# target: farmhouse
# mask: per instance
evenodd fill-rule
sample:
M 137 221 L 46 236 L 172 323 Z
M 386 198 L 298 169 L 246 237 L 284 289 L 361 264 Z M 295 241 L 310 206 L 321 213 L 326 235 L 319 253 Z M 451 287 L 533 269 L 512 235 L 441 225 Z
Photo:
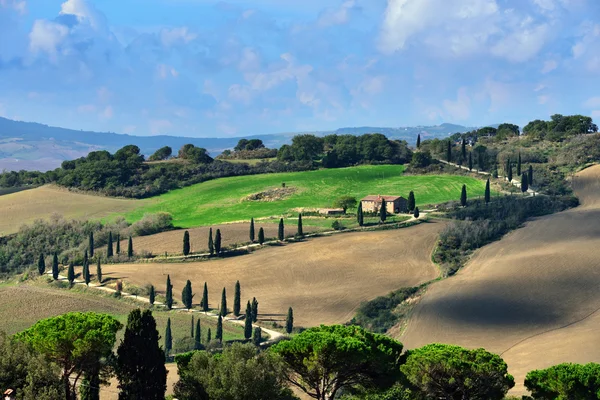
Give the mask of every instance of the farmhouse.
M 381 206 L 382 200 L 383 198 L 386 203 L 386 209 L 388 213 L 398 213 L 407 211 L 407 200 L 400 196 L 389 196 L 373 195 L 369 195 L 362 199 L 361 201 L 363 212 L 378 212 Z

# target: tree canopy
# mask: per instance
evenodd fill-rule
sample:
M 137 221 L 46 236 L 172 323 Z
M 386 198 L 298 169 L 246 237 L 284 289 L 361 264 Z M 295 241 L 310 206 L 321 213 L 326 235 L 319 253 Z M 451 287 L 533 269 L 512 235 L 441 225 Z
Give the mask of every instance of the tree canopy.
M 564 363 L 546 369 L 530 371 L 525 378 L 525 386 L 531 393 L 531 398 L 535 400 L 543 400 L 596 399 L 600 399 L 600 364 L 595 363 L 579 364 Z

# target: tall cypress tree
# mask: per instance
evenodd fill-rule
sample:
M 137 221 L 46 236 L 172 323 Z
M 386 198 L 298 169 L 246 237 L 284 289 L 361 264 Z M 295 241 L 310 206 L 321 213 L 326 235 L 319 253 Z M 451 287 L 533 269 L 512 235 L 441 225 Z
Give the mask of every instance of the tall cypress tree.
M 280 241 L 284 241 L 285 237 L 284 228 L 284 223 L 283 218 L 280 218 L 278 229 L 278 240 Z
M 521 172 L 522 167 L 521 160 L 521 156 L 520 151 L 518 155 L 517 168 L 517 175 L 520 176 L 522 175 L 522 170 Z
M 452 149 L 451 142 L 449 139 L 447 142 L 447 147 L 446 154 L 447 162 L 451 162 L 452 160 Z
M 466 160 L 467 156 L 466 151 L 466 141 L 464 137 L 462 140 L 461 147 L 461 151 L 462 159 L 465 160 Z
M 523 173 L 521 177 L 521 189 L 522 193 L 523 193 L 527 192 L 528 188 L 528 177 L 526 173 Z
M 416 203 L 414 193 L 415 192 L 411 191 L 409 193 L 407 204 L 408 210 L 409 212 L 414 210 L 416 205 Z
M 512 170 L 512 165 L 510 159 L 508 159 L 506 165 L 505 169 L 506 171 L 506 176 L 508 181 L 511 182 L 513 177 Z
M 83 265 L 83 274 L 84 280 L 87 286 L 89 286 L 90 280 L 89 262 L 87 261 L 85 261 Z M 87 254 L 87 251 L 86 252 Z
M 185 256 L 189 255 L 190 251 L 190 240 L 189 233 L 187 230 L 184 232 L 183 241 L 183 255 Z
M 201 304 L 203 311 L 208 312 L 209 308 L 208 293 L 207 283 L 205 282 L 203 291 L 202 304 Z
M 249 235 L 250 241 L 252 244 L 255 240 L 255 229 L 254 220 L 252 217 L 250 222 Z
M 220 342 L 222 342 L 223 337 L 222 318 L 219 314 L 217 323 L 215 339 L 219 341 Z
M 156 326 L 156 322 L 150 310 L 143 311 L 136 309 L 129 314 L 124 337 L 117 350 L 116 371 L 120 389 L 119 400 L 135 400 L 139 399 L 158 400 L 164 399 L 167 386 L 167 371 L 165 365 L 165 353 L 159 346 L 159 334 Z M 170 320 L 168 321 L 169 336 L 170 334 Z
M 90 232 L 88 240 L 88 248 L 90 256 L 90 257 L 94 257 L 94 236 L 93 232 Z
M 190 280 L 187 280 L 186 285 L 185 285 L 183 290 L 182 291 L 182 302 L 188 310 L 192 308 L 192 300 L 193 298 L 192 285 Z
M 364 217 L 363 213 L 362 202 L 359 202 L 358 208 L 357 211 L 357 222 L 359 226 L 363 226 L 364 224 Z
M 226 289 L 224 286 L 222 293 L 221 305 L 220 310 L 220 315 L 225 316 L 227 315 L 227 302 L 226 293 Z
M 236 317 L 240 316 L 241 308 L 241 288 L 239 280 L 238 280 L 235 285 L 234 301 L 233 312 Z
M 490 182 L 489 177 L 486 182 L 485 190 L 484 195 L 485 202 L 486 204 L 490 202 Z
M 213 241 L 212 226 L 209 230 L 208 245 L 209 253 L 211 256 L 214 255 L 214 243 Z
M 303 231 L 302 219 L 302 215 L 300 214 L 299 213 L 298 219 L 297 236 L 301 238 L 304 236 Z
M 107 258 L 111 258 L 113 255 L 113 243 L 112 232 L 109 232 L 107 250 Z
M 195 328 L 194 321 L 194 317 L 192 314 L 191 321 L 191 336 L 192 338 L 196 337 L 194 335 L 194 326 Z
M 262 227 L 259 228 L 258 236 L 258 240 L 260 245 L 263 245 L 265 240 L 265 238 L 264 231 Z
M 252 316 L 252 322 L 257 322 L 258 312 L 258 302 L 254 296 L 251 306 Z
M 216 232 L 215 237 L 215 241 L 214 246 L 215 244 L 215 250 L 216 254 L 220 254 L 221 252 L 221 239 L 222 241 L 220 229 L 217 229 Z
M 45 262 L 44 255 L 45 254 L 41 253 L 38 260 L 38 269 L 39 275 L 43 275 L 45 272 L 46 267 Z
M 194 340 L 195 338 L 195 349 L 200 351 L 202 339 L 201 338 L 201 329 L 200 318 L 198 318 L 196 322 L 195 333 Z
M 165 337 L 164 352 L 167 357 L 170 353 L 172 349 L 172 338 L 171 325 L 171 321 L 170 316 L 167 321 L 167 324 L 165 333 Z
M 211 328 L 208 328 L 207 333 L 207 337 L 206 342 L 207 344 L 211 342 L 212 338 Z
M 74 268 L 74 266 L 72 262 L 69 263 L 68 272 L 68 281 L 71 286 L 73 285 L 75 277 Z
M 468 159 L 468 165 L 469 171 L 472 171 L 473 167 L 472 152 L 469 152 Z
M 462 187 L 460 199 L 461 205 L 463 207 L 467 205 L 467 192 L 466 185 L 463 185 Z
M 533 170 L 532 165 L 529 165 L 528 176 L 528 183 L 530 187 L 533 183 Z
M 116 254 L 120 255 L 119 254 L 121 253 L 120 242 L 120 233 L 117 233 L 116 238 Z
M 128 245 L 128 249 L 127 254 L 129 258 L 133 257 L 134 253 L 133 247 L 132 236 L 129 236 Z
M 386 221 L 387 217 L 387 206 L 386 201 L 383 197 L 381 200 L 381 206 L 379 211 L 380 215 L 380 223 L 384 223 Z
M 252 314 L 252 310 L 251 305 L 249 300 L 247 304 L 245 316 L 244 327 L 244 335 L 245 339 L 250 339 L 252 334 L 252 325 L 253 319 Z
M 172 291 L 173 287 L 171 284 L 170 275 L 167 276 L 166 287 L 166 291 L 165 295 L 166 299 L 165 304 L 169 310 L 172 309 L 173 301 L 173 296 Z
M 97 280 L 99 284 L 102 284 L 102 275 L 101 262 L 99 258 L 98 258 L 97 262 L 96 275 Z
M 155 301 L 155 295 L 156 297 L 155 291 L 155 287 L 152 285 L 151 284 L 149 291 L 149 303 L 150 305 L 154 305 Z
M 54 252 L 53 256 L 52 269 L 52 275 L 54 280 L 57 280 L 59 275 L 59 265 L 57 252 Z
M 293 323 L 294 319 L 293 315 L 293 311 L 292 307 L 289 307 L 287 316 L 286 321 L 286 332 L 290 335 L 293 329 Z
M 254 330 L 252 340 L 253 344 L 258 347 L 260 344 L 262 340 L 262 329 L 259 327 L 255 327 Z
M 418 134 L 416 144 L 416 148 L 420 148 L 421 142 L 421 138 L 420 134 Z

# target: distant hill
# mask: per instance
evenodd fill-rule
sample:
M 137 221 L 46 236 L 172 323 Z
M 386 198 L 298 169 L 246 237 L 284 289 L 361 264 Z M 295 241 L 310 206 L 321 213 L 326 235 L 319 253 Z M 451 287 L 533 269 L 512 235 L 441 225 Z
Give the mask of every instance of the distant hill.
M 175 151 L 185 144 L 189 143 L 206 148 L 214 157 L 226 149 L 232 149 L 241 137 L 227 138 L 196 138 L 164 135 L 156 136 L 136 136 L 106 132 L 101 133 L 53 127 L 37 123 L 14 121 L 0 117 L 0 170 L 36 170 L 45 171 L 59 167 L 62 161 L 74 159 L 87 155 L 90 151 L 105 150 L 112 152 L 126 145 L 133 144 L 138 145 L 144 154 L 149 155 L 159 148 L 167 145 L 172 147 Z M 303 132 L 245 136 L 249 139 L 254 138 L 261 139 L 267 147 L 277 148 L 284 144 L 289 143 L 295 134 L 309 133 L 321 136 L 333 133 L 344 134 L 382 133 L 392 139 L 405 140 L 412 144 L 416 139 L 417 134 L 421 133 L 423 138 L 443 137 L 456 132 L 464 132 L 472 129 L 460 125 L 443 124 L 436 126 L 401 127 L 397 128 L 383 127 L 363 127 L 341 128 L 335 131 Z

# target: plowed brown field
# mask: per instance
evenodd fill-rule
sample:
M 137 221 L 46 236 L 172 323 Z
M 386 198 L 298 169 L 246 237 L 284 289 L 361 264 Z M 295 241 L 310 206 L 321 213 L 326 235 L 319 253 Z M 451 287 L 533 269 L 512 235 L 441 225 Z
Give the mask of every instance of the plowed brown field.
M 582 203 L 580 207 L 561 213 L 540 218 L 513 232 L 501 240 L 483 248 L 457 276 L 432 285 L 416 307 L 401 340 L 410 349 L 432 342 L 452 343 L 471 348 L 482 347 L 503 356 L 516 380 L 515 394 L 524 392 L 523 381 L 527 371 L 546 367 L 563 362 L 600 362 L 600 312 L 596 312 L 600 306 L 600 165 L 580 172 L 574 179 L 574 188 Z
M 199 301 L 204 282 L 208 282 L 210 306 L 216 308 L 220 302 L 222 287 L 227 288 L 229 308 L 233 305 L 234 287 L 236 280 L 240 280 L 242 291 L 242 303 L 255 296 L 259 302 L 259 318 L 263 320 L 284 320 L 288 307 L 293 307 L 296 325 L 307 326 L 345 322 L 350 319 L 359 303 L 402 287 L 416 285 L 434 278 L 439 274 L 430 257 L 443 222 L 430 222 L 404 229 L 372 232 L 347 233 L 264 249 L 248 255 L 197 263 L 135 264 L 106 265 L 102 268 L 106 277 L 119 278 L 137 285 L 154 284 L 158 291 L 164 291 L 166 278 L 169 273 L 178 298 L 187 279 L 191 279 L 196 294 L 195 301 Z

